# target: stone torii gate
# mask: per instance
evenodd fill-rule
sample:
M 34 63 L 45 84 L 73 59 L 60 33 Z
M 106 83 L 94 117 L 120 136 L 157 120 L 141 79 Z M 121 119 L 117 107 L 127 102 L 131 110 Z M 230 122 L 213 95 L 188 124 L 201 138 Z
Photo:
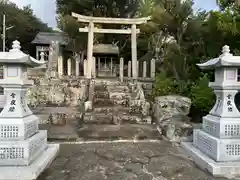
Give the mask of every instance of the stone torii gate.
M 131 34 L 131 39 L 132 59 L 132 77 L 135 81 L 137 78 L 137 34 L 140 33 L 140 30 L 136 28 L 136 25 L 142 24 L 147 22 L 150 18 L 151 17 L 139 18 L 121 18 L 93 17 L 81 15 L 72 12 L 72 16 L 78 19 L 79 22 L 88 23 L 88 27 L 83 28 L 79 28 L 79 32 L 88 32 L 88 41 L 87 58 L 88 62 L 87 73 L 87 79 L 91 79 L 92 75 L 93 57 L 93 47 L 94 33 L 106 33 L 125 34 Z M 94 28 L 94 23 L 113 24 L 120 24 L 131 25 L 131 29 L 103 29 L 95 27 Z

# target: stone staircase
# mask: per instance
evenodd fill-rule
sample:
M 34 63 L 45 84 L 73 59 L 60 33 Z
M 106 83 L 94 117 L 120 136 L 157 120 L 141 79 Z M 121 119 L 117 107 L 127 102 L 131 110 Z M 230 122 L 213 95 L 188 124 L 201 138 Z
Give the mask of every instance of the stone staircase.
M 93 101 L 93 106 L 92 110 L 86 111 L 83 116 L 83 121 L 80 128 L 78 132 L 79 138 L 82 140 L 118 140 L 122 139 L 126 140 L 139 139 L 161 139 L 160 133 L 157 130 L 155 125 L 151 123 L 151 117 L 147 115 L 143 115 L 140 108 L 135 105 L 131 105 L 132 100 L 135 98 L 134 94 L 129 86 L 123 83 L 115 82 L 111 82 L 102 81 L 98 82 L 95 82 Z

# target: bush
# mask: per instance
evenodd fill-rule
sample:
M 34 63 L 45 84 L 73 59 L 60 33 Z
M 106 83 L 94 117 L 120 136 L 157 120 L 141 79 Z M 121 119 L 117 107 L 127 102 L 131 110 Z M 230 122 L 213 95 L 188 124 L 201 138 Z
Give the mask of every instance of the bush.
M 159 96 L 172 95 L 179 95 L 183 96 L 188 97 L 192 100 L 192 104 L 189 116 L 193 117 L 193 121 L 201 121 L 202 117 L 203 116 L 209 113 L 209 112 L 212 108 L 214 106 L 215 100 L 215 95 L 212 89 L 208 87 L 209 79 L 209 77 L 207 73 L 203 74 L 203 76 L 199 78 L 196 82 L 192 82 L 178 81 L 173 78 L 169 77 L 164 73 L 163 72 L 159 74 L 158 73 L 156 79 L 155 88 L 153 92 L 153 97 Z
M 170 95 L 174 94 L 178 94 L 178 89 L 176 81 L 172 78 L 167 77 L 166 73 L 164 72 L 160 72 L 162 73 L 157 74 L 156 78 L 155 87 L 153 93 L 153 95 L 154 97 L 159 96 Z
M 192 105 L 191 114 L 193 116 L 202 116 L 206 114 L 211 110 L 215 103 L 215 95 L 212 89 L 208 87 L 209 79 L 206 73 L 203 76 L 199 78 L 193 86 L 192 85 L 190 97 L 192 101 Z

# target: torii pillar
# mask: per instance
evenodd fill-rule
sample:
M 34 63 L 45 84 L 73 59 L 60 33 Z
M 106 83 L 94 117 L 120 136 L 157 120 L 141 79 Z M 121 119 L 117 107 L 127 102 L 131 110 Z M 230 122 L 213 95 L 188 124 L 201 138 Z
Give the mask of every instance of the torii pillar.
M 132 59 L 132 76 L 133 80 L 136 80 L 137 78 L 137 33 L 136 24 L 134 24 L 132 25 L 131 34 L 131 43 Z
M 87 56 L 87 78 L 90 79 L 91 79 L 92 75 L 92 70 L 93 62 L 92 58 L 93 60 L 93 48 L 94 32 L 94 24 L 93 22 L 89 22 L 88 35 L 88 41 Z

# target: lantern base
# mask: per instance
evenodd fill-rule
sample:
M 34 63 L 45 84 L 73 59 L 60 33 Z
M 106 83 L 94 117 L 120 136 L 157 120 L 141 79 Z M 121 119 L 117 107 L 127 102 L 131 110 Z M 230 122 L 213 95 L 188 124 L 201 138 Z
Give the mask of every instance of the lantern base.
M 43 130 L 41 130 L 28 139 L 20 141 L 0 141 L 0 167 L 3 166 L 11 166 L 20 165 L 25 166 L 29 165 L 43 153 L 47 146 L 47 131 Z
M 22 179 L 35 180 L 44 170 L 45 169 L 50 165 L 57 155 L 59 150 L 59 145 L 57 144 L 49 144 L 42 154 L 29 166 L 0 166 L 0 178 L 1 180 L 5 179 L 11 180 Z
M 201 169 L 206 170 L 212 174 L 214 176 L 220 176 L 230 178 L 234 177 L 232 176 L 240 175 L 240 159 L 239 161 L 229 162 L 217 162 L 212 159 L 206 155 L 201 151 L 194 146 L 192 142 L 182 142 L 182 147 L 189 153 L 190 157 Z

